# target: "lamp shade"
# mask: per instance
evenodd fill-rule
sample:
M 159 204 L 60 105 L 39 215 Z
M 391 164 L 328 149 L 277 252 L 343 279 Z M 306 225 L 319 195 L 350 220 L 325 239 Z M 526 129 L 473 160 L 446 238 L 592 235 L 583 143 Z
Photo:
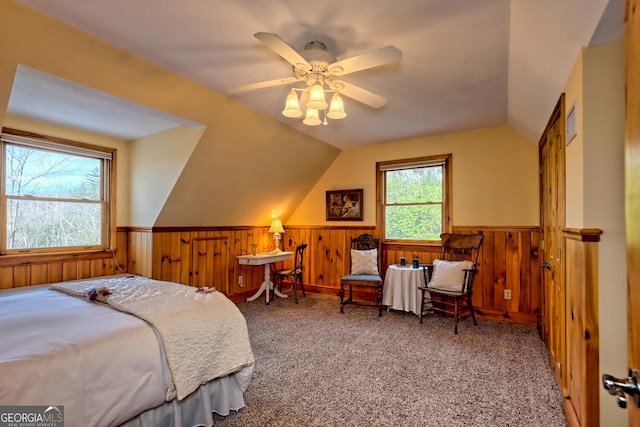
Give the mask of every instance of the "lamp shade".
M 332 97 L 330 108 L 329 112 L 327 113 L 327 117 L 334 119 L 341 119 L 347 116 L 346 112 L 344 110 L 344 106 L 342 98 L 337 91 Z
M 321 84 L 317 83 L 311 87 L 309 100 L 306 106 L 307 108 L 311 108 L 317 110 L 321 110 L 326 108 L 328 104 L 325 100 L 324 90 Z
M 306 111 L 306 115 L 304 121 L 303 119 L 303 123 L 307 125 L 314 126 L 321 124 L 321 119 L 320 121 L 318 110 L 311 108 L 308 107 Z
M 284 231 L 283 226 L 281 222 L 278 218 L 274 218 L 272 222 L 271 226 L 269 230 L 270 233 L 284 233 Z
M 303 114 L 299 106 L 299 101 L 294 89 L 291 89 L 286 99 L 285 108 L 281 113 L 286 117 L 294 118 L 301 117 Z

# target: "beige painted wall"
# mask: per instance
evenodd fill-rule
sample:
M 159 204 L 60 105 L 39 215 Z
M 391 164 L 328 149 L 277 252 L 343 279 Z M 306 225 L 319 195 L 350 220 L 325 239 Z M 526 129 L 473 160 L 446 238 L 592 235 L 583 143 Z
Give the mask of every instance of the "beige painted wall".
M 163 112 L 202 124 L 206 129 L 161 209 L 153 225 L 172 226 L 215 226 L 268 225 L 274 213 L 286 219 L 338 154 L 338 149 L 258 113 L 224 96 L 46 16 L 12 0 L 3 0 L 0 5 L 0 123 L 3 123 L 16 67 L 21 64 Z M 147 208 L 144 200 L 130 199 L 131 212 L 140 212 Z
M 192 153 L 204 132 L 204 128 L 195 128 L 184 126 L 179 126 L 131 142 L 130 157 L 130 169 L 129 173 L 131 178 L 130 194 L 132 199 L 138 201 L 133 205 L 129 215 L 129 224 L 135 226 L 153 226 L 159 214 Z
M 453 225 L 516 226 L 539 226 L 538 150 L 536 145 L 508 127 L 504 126 L 382 144 L 343 151 L 314 187 L 288 221 L 292 225 L 309 225 L 326 224 L 325 190 L 364 188 L 364 200 L 363 225 L 376 225 L 376 187 L 375 166 L 377 161 L 382 161 L 440 154 L 452 153 L 453 181 Z M 332 220 L 330 224 L 341 224 Z
M 127 220 L 129 208 L 129 193 L 128 189 L 129 177 L 129 145 L 124 141 L 109 137 L 102 136 L 45 123 L 12 116 L 4 116 L 2 126 L 28 131 L 44 135 L 56 137 L 117 149 L 116 174 L 116 226 L 122 226 L 127 225 Z
M 576 124 L 577 134 L 569 141 L 565 151 L 566 179 L 566 202 L 565 206 L 566 222 L 567 226 L 571 226 L 576 228 L 580 228 L 584 222 L 584 211 L 583 207 L 584 191 L 584 130 L 583 125 L 584 121 L 583 88 L 583 56 L 584 50 L 582 50 L 577 59 L 565 87 L 565 96 L 566 112 L 568 113 L 572 106 L 575 108 L 574 112 L 576 119 Z
M 625 114 L 624 91 L 624 41 L 617 41 L 583 49 L 565 88 L 568 107 L 574 100 L 578 106 L 578 135 L 567 148 L 567 228 L 598 228 L 603 230 L 599 247 L 598 282 L 600 338 L 600 374 L 607 373 L 621 377 L 627 376 L 626 263 L 624 204 L 624 118 Z M 619 408 L 614 400 L 604 389 L 600 387 L 600 425 L 627 425 L 627 413 Z

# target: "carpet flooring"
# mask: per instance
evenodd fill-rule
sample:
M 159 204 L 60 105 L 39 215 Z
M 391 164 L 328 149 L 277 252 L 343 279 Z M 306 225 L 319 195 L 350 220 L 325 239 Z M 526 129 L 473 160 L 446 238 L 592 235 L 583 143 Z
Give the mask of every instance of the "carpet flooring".
M 561 406 L 561 395 L 548 366 L 546 349 L 534 327 L 480 319 L 476 327 L 470 318 L 461 321 L 458 335 L 453 334 L 453 319 L 429 314 L 420 325 L 417 315 L 387 310 L 379 319 L 376 308 L 347 306 L 343 315 L 339 312 L 339 298 L 308 293 L 297 305 L 293 298 L 277 299 L 266 306 L 263 298 L 252 302 L 241 301 L 238 306 L 247 319 L 251 342 L 256 361 L 254 375 L 245 395 L 246 407 L 225 417 L 216 415 L 214 426 L 522 426 L 549 427 L 567 425 Z

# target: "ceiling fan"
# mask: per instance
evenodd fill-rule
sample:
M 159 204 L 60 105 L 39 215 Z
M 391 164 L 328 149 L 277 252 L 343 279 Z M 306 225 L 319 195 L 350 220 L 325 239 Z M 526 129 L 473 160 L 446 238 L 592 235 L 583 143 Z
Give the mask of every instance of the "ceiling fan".
M 280 85 L 284 85 L 304 81 L 308 87 L 301 89 L 292 88 L 287 99 L 287 105 L 282 113 L 288 117 L 298 117 L 302 115 L 301 109 L 290 109 L 290 103 L 295 96 L 295 103 L 298 104 L 296 90 L 301 91 L 304 98 L 308 97 L 308 101 L 303 103 L 307 108 L 307 116 L 310 112 L 326 109 L 328 105 L 324 100 L 324 92 L 333 92 L 334 96 L 330 111 L 324 116 L 331 118 L 341 118 L 345 116 L 340 95 L 344 95 L 373 108 L 380 108 L 385 105 L 387 101 L 384 97 L 352 84 L 336 78 L 359 71 L 400 61 L 403 53 L 395 47 L 390 45 L 338 61 L 334 55 L 328 51 L 324 43 L 317 41 L 312 41 L 306 44 L 305 49 L 299 53 L 276 34 L 263 32 L 259 32 L 253 35 L 263 43 L 281 56 L 293 66 L 293 76 L 235 87 L 228 90 L 228 93 L 236 93 Z M 334 108 L 333 100 L 339 101 L 340 105 Z M 308 123 L 305 124 L 320 124 L 319 120 Z M 325 84 L 330 90 L 324 89 Z

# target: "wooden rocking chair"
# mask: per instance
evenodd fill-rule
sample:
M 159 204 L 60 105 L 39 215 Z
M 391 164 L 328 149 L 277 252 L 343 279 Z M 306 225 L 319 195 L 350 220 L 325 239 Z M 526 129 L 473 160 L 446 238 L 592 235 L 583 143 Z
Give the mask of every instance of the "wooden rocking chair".
M 434 260 L 433 264 L 423 265 L 424 285 L 419 287 L 422 294 L 420 314 L 420 323 L 422 323 L 423 316 L 428 310 L 454 316 L 454 333 L 458 334 L 458 323 L 462 319 L 471 315 L 474 325 L 478 326 L 472 302 L 472 289 L 479 251 L 484 237 L 483 234 L 458 234 L 444 233 L 440 235 L 442 243 L 442 252 L 439 259 Z

